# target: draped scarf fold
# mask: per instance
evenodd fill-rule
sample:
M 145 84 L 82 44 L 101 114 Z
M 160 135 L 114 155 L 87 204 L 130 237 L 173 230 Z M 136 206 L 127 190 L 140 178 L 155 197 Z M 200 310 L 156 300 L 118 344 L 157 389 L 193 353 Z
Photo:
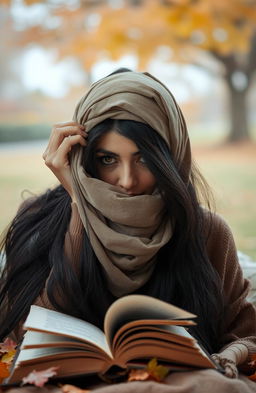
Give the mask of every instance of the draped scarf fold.
M 152 273 L 155 266 L 157 252 L 172 238 L 173 226 L 166 212 L 162 198 L 156 189 L 151 195 L 130 196 L 123 192 L 119 188 L 94 178 L 89 177 L 82 166 L 82 160 L 83 148 L 72 149 L 70 160 L 73 185 L 80 216 L 91 243 L 93 249 L 103 269 L 108 285 L 109 290 L 116 296 L 121 296 L 135 291 L 147 282 Z M 106 77 L 93 84 L 88 92 L 80 101 L 75 110 L 73 120 L 84 125 L 88 132 L 96 125 L 108 118 L 139 121 L 148 124 L 162 136 L 170 148 L 174 160 L 183 179 L 186 183 L 190 177 L 191 159 L 190 144 L 184 118 L 180 109 L 170 91 L 160 82 L 148 73 L 130 72 L 123 72 Z

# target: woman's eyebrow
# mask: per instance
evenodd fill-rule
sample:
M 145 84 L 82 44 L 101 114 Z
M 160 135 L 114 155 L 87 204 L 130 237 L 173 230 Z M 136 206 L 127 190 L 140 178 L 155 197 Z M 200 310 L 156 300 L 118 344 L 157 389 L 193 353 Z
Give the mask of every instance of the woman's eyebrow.
M 119 155 L 119 154 L 109 151 L 105 149 L 100 148 L 96 150 L 96 153 L 100 153 L 112 156 L 118 157 Z M 137 152 L 132 153 L 132 156 L 136 156 L 141 154 L 140 151 L 135 151 Z
M 96 150 L 96 153 L 102 153 L 108 155 L 114 156 L 118 156 L 119 155 L 115 153 L 107 150 L 105 149 L 100 148 Z

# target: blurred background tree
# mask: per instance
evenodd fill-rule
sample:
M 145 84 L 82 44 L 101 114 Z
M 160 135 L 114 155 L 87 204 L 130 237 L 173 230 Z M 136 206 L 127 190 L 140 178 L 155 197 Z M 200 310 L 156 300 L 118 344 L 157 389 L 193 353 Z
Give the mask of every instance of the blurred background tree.
M 194 64 L 207 70 L 214 75 L 218 74 L 224 81 L 228 92 L 229 104 L 229 116 L 230 128 L 227 141 L 234 141 L 249 140 L 251 136 L 248 123 L 247 102 L 247 96 L 255 78 L 256 60 L 256 5 L 255 0 L 234 0 L 230 1 L 216 0 L 69 0 L 24 0 L 25 5 L 32 6 L 39 3 L 45 8 L 41 20 L 31 20 L 23 21 L 16 32 L 15 43 L 16 47 L 24 48 L 33 42 L 41 44 L 46 48 L 57 48 L 60 58 L 72 56 L 79 60 L 88 75 L 92 66 L 106 56 L 110 57 L 115 60 L 128 53 L 138 56 L 138 69 L 144 69 L 152 58 L 159 57 L 166 62 L 176 62 Z M 0 0 L 0 4 L 12 10 L 13 4 L 21 1 Z M 15 16 L 12 12 L 8 20 L 8 25 Z

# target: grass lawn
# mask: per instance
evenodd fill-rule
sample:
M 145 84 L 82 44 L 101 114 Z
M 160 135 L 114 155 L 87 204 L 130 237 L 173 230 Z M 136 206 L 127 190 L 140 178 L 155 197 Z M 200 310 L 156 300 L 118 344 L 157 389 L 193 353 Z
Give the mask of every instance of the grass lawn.
M 252 257 L 256 262 L 256 143 L 251 144 L 242 144 L 225 146 L 199 147 L 194 146 L 194 156 L 202 172 L 205 176 L 213 191 L 215 198 L 217 212 L 223 215 L 231 227 L 233 232 L 238 249 Z
M 212 187 L 216 201 L 217 211 L 223 215 L 232 228 L 238 249 L 255 259 L 256 261 L 256 143 L 227 146 L 214 145 L 210 146 L 205 144 L 200 146 L 195 142 L 193 149 L 194 156 L 202 172 Z M 26 150 L 0 151 L 0 231 L 2 232 L 14 215 L 22 199 L 22 194 L 24 190 L 29 190 L 33 193 L 39 193 L 52 186 L 57 183 L 54 176 L 47 167 L 45 167 L 41 157 L 44 147 L 43 145 L 41 149 L 28 147 Z

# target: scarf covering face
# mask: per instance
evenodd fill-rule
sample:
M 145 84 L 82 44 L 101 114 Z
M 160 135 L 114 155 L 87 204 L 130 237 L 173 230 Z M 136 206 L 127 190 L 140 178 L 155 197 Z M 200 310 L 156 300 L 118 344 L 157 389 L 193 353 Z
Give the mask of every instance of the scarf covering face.
M 89 177 L 82 166 L 83 147 L 79 146 L 71 152 L 70 163 L 74 191 L 80 216 L 94 251 L 103 269 L 111 293 L 118 297 L 135 291 L 146 283 L 154 270 L 157 252 L 169 241 L 172 235 L 172 226 L 160 194 L 156 191 L 150 195 L 129 196 L 118 187 L 109 184 L 97 179 Z M 94 126 L 109 118 L 114 119 L 133 120 L 148 124 L 164 138 L 170 148 L 174 160 L 183 179 L 187 182 L 190 174 L 191 160 L 190 144 L 185 122 L 182 113 L 170 91 L 160 82 L 148 73 L 130 72 L 122 72 L 104 78 L 93 84 L 88 92 L 80 101 L 75 110 L 73 120 L 85 126 L 88 133 Z

